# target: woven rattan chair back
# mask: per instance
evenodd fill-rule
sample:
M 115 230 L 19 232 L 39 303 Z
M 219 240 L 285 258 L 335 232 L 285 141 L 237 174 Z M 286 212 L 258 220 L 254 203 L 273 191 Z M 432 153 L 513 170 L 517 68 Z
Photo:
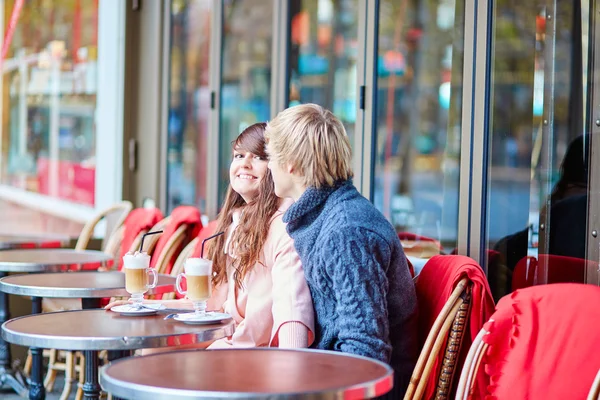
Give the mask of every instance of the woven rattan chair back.
M 106 227 L 102 249 L 104 249 L 113 233 L 122 225 L 125 219 L 133 207 L 132 203 L 128 201 L 121 201 L 103 210 L 96 215 L 89 221 L 85 225 L 80 234 L 75 247 L 76 250 L 82 250 L 86 249 L 94 233 L 96 227 L 100 221 L 104 220 L 106 224 Z
M 462 303 L 458 309 L 449 332 L 444 353 L 444 357 L 438 379 L 435 396 L 435 400 L 445 400 L 450 398 L 453 383 L 456 372 L 458 360 L 464 340 L 464 334 L 469 318 L 472 303 L 471 286 L 467 286 L 461 295 Z
M 468 296 L 464 293 L 471 287 L 468 278 L 463 278 L 456 286 L 449 298 L 435 320 L 422 349 L 410 380 L 409 386 L 405 395 L 404 400 L 414 400 L 421 399 L 431 376 L 433 367 L 436 359 L 442 350 L 449 360 L 454 356 L 454 351 L 458 354 L 462 340 L 464 329 L 470 308 L 470 289 Z M 442 392 L 449 393 L 451 389 L 451 379 L 454 373 L 454 366 L 456 362 L 456 357 L 454 357 L 453 366 L 448 360 L 448 367 L 445 372 L 444 379 L 450 378 L 449 382 L 444 384 Z M 455 340 L 446 340 L 452 335 L 451 328 L 456 328 Z M 449 353 L 449 345 L 459 345 L 458 349 L 452 347 Z M 462 309 L 462 314 L 465 318 L 459 318 L 459 313 Z M 432 378 L 438 380 L 438 386 L 440 377 Z M 444 359 L 443 372 L 446 361 Z M 445 342 L 447 346 L 443 349 Z M 468 301 L 467 306 L 464 301 Z

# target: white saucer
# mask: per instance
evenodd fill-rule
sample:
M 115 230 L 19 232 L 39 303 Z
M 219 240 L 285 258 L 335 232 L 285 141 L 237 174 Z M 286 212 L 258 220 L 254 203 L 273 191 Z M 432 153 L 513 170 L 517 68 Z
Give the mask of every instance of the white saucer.
M 218 323 L 224 320 L 231 318 L 231 315 L 225 313 L 213 312 L 207 312 L 204 316 L 198 317 L 193 313 L 186 313 L 178 314 L 172 319 L 189 324 L 196 325 L 213 324 Z
M 110 310 L 118 313 L 124 316 L 144 316 L 153 315 L 157 313 L 159 309 L 163 309 L 166 307 L 161 304 L 146 304 L 141 308 L 136 307 L 132 305 L 127 304 L 113 307 Z

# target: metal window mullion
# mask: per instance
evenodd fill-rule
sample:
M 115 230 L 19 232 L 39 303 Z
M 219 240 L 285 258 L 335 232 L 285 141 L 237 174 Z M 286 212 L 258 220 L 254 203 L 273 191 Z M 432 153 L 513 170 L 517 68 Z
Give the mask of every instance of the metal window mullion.
M 354 184 L 360 192 L 366 195 L 362 182 L 363 168 L 363 156 L 364 150 L 363 137 L 365 133 L 364 121 L 366 110 L 362 108 L 360 99 L 362 86 L 366 86 L 365 81 L 365 70 L 367 62 L 366 56 L 368 43 L 367 42 L 367 21 L 368 17 L 367 10 L 367 0 L 358 0 L 358 18 L 357 25 L 358 33 L 357 37 L 358 41 L 357 63 L 356 68 L 357 72 L 356 77 L 356 102 L 355 106 L 356 110 L 356 116 L 353 141 L 354 141 L 353 156 L 353 160 Z
M 485 268 L 483 249 L 485 245 L 486 236 L 487 174 L 487 142 L 489 114 L 489 94 L 491 79 L 490 59 L 491 5 L 491 0 L 465 0 L 465 56 L 463 74 L 463 108 L 462 112 L 460 185 L 459 200 L 458 252 L 472 257 Z
M 599 199 L 600 187 L 600 74 L 596 68 L 600 63 L 600 5 L 595 1 L 590 1 L 590 52 L 588 74 L 588 91 L 591 95 L 591 99 L 588 104 L 587 122 L 590 142 L 589 147 L 589 173 L 588 198 L 586 259 L 592 261 L 587 264 L 586 271 L 586 283 L 600 285 L 599 251 L 600 241 L 597 234 L 600 230 L 600 203 Z
M 218 213 L 219 169 L 219 153 L 220 119 L 221 114 L 220 103 L 221 97 L 222 57 L 223 23 L 223 6 L 221 0 L 212 0 L 211 36 L 210 40 L 209 79 L 209 84 L 211 96 L 214 100 L 209 115 L 209 125 L 207 143 L 207 168 L 206 191 L 207 195 L 206 208 L 206 213 L 210 219 L 214 219 Z
M 168 121 L 170 97 L 172 95 L 170 91 L 170 79 L 171 65 L 170 61 L 171 49 L 170 43 L 171 27 L 171 8 L 172 2 L 163 2 L 163 21 L 162 44 L 162 66 L 161 70 L 162 78 L 160 83 L 162 96 L 160 105 L 162 118 L 160 119 L 159 150 L 159 191 L 159 203 L 164 211 L 168 206 L 167 202 L 168 180 L 167 170 L 168 166 L 167 158 L 168 138 Z
M 377 62 L 378 56 L 379 20 L 379 14 L 380 0 L 375 1 L 366 1 L 366 13 L 365 44 L 364 48 L 365 52 L 364 75 L 364 105 L 362 126 L 360 132 L 356 131 L 357 135 L 360 134 L 360 143 L 362 143 L 362 152 L 360 169 L 361 171 L 361 193 L 373 202 L 374 186 L 375 179 L 373 179 L 375 171 L 374 164 L 375 157 L 374 156 L 376 141 L 377 130 L 376 125 L 376 110 L 377 104 L 376 100 L 377 86 Z M 357 98 L 358 102 L 361 98 Z
M 472 159 L 471 155 L 472 149 L 472 123 L 471 118 L 473 110 L 474 89 L 475 49 L 476 26 L 475 21 L 475 0 L 465 0 L 464 49 L 463 71 L 462 78 L 462 99 L 460 164 L 459 199 L 457 239 L 457 253 L 463 255 L 469 255 L 469 243 L 470 233 L 469 218 L 470 212 Z
M 290 18 L 289 13 L 289 0 L 272 0 L 273 4 L 272 39 L 271 81 L 270 114 L 272 119 L 281 111 L 287 108 L 289 93 L 289 87 L 288 64 Z
M 544 64 L 543 118 L 542 123 L 542 151 L 545 155 L 543 157 L 547 171 L 547 179 L 545 183 L 546 188 L 545 193 L 552 193 L 552 181 L 551 176 L 554 164 L 553 160 L 554 156 L 553 150 L 554 144 L 554 101 L 556 74 L 556 68 L 555 64 L 556 56 L 556 0 L 548 0 L 546 7 L 546 28 L 545 35 Z M 550 196 L 547 196 L 544 204 L 545 208 L 545 212 L 540 212 L 539 223 L 538 248 L 538 254 L 547 254 L 551 227 L 549 222 L 551 218 L 551 207 Z M 538 284 L 544 284 L 548 282 L 547 278 L 548 268 L 548 258 L 542 258 L 534 280 Z

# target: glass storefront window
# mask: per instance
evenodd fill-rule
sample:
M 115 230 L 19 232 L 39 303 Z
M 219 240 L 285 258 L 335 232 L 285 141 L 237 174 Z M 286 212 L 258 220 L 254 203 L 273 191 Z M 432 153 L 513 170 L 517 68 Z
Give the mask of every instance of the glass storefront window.
M 270 117 L 271 71 L 272 49 L 272 2 L 260 0 L 225 0 L 223 7 L 223 30 L 221 90 L 221 109 L 220 134 L 219 205 L 223 201 L 229 178 L 229 166 L 232 158 L 231 143 L 243 129 L 256 122 L 266 122 Z
M 548 9 L 537 3 L 498 3 L 494 11 L 492 58 L 492 78 L 487 218 L 487 263 L 490 286 L 496 299 L 520 287 L 557 282 L 584 282 L 588 184 L 589 138 L 584 132 L 587 74 L 587 52 L 589 48 L 589 2 L 557 2 L 556 18 L 548 18 Z M 556 23 L 556 30 L 546 25 Z
M 181 204 L 195 205 L 204 213 L 206 208 L 206 169 L 208 130 L 208 121 L 210 110 L 209 63 L 211 32 L 212 0 L 196 0 L 190 1 L 176 0 L 171 3 L 171 31 L 169 97 L 169 106 L 167 128 L 168 135 L 167 154 L 167 212 Z
M 424 2 L 401 2 L 386 0 L 380 2 L 377 69 L 376 116 L 376 140 L 374 189 L 374 204 L 392 223 L 398 232 L 403 233 L 405 250 L 410 255 L 411 239 L 418 240 L 422 236 L 440 242 L 446 252 L 452 252 L 457 243 L 461 124 L 464 23 L 464 2 L 452 0 L 437 2 L 434 8 Z M 434 252 L 441 251 L 437 245 L 429 249 Z
M 97 81 L 98 3 L 90 1 L 56 0 L 52 1 L 30 0 L 17 13 L 14 0 L 2 1 L 4 8 L 5 26 L 9 26 L 12 21 L 15 25 L 14 35 L 2 64 L 3 69 L 2 90 L 2 122 L 0 126 L 0 183 L 88 205 L 94 205 L 96 160 L 95 155 L 96 135 L 94 118 L 96 107 Z
M 289 106 L 305 103 L 316 103 L 332 111 L 343 123 L 351 141 L 353 142 L 356 117 L 356 100 L 358 25 L 358 0 L 292 0 L 289 4 L 291 15 L 289 69 Z

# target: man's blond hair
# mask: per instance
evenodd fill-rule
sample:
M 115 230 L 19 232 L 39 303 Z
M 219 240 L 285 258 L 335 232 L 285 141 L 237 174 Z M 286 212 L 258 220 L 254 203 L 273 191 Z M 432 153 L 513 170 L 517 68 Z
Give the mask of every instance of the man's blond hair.
M 271 153 L 272 161 L 282 165 L 290 165 L 301 178 L 305 187 L 311 187 L 320 188 L 324 186 L 332 186 L 337 181 L 350 179 L 353 175 L 351 166 L 352 160 L 352 152 L 348 136 L 342 123 L 332 112 L 316 104 L 304 104 L 291 107 L 279 113 L 272 121 L 268 122 L 265 135 Z

